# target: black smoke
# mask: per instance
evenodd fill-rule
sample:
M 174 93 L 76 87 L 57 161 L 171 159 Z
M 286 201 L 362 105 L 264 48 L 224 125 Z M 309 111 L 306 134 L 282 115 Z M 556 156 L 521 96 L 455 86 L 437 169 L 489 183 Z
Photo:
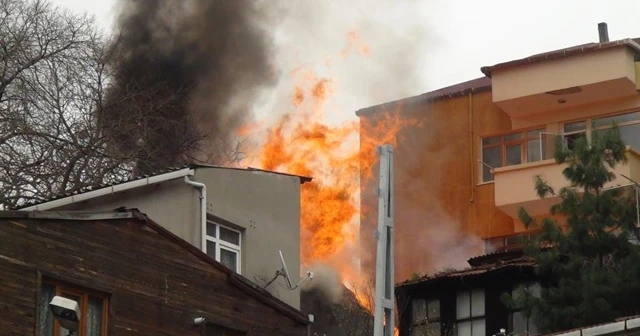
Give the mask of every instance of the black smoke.
M 260 1 L 244 0 L 126 0 L 121 2 L 117 26 L 117 35 L 111 44 L 107 60 L 114 72 L 112 81 L 106 94 L 106 105 L 98 115 L 98 121 L 109 137 L 113 152 L 132 157 L 135 161 L 137 173 L 144 173 L 197 160 L 217 164 L 227 164 L 236 159 L 237 142 L 234 131 L 250 117 L 252 105 L 263 90 L 274 84 L 277 77 L 272 64 L 272 34 L 268 32 L 272 17 Z

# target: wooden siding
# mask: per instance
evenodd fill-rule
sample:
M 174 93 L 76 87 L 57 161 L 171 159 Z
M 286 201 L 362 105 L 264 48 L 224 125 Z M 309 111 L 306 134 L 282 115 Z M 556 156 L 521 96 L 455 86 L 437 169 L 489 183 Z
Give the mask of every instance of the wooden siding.
M 411 309 L 411 300 L 418 298 L 429 300 L 436 299 L 440 301 L 441 313 L 441 321 L 444 326 L 450 328 L 456 324 L 456 303 L 457 293 L 461 291 L 469 291 L 475 289 L 485 289 L 485 307 L 486 335 L 493 335 L 498 333 L 501 328 L 509 330 L 510 311 L 500 298 L 503 293 L 510 293 L 513 287 L 523 283 L 538 280 L 532 267 L 516 267 L 502 269 L 482 274 L 474 274 L 471 269 L 468 275 L 455 278 L 437 278 L 401 287 L 396 287 L 395 293 L 399 308 L 399 322 L 400 336 L 410 336 L 412 314 Z M 443 334 L 443 336 L 451 336 Z
M 39 272 L 45 277 L 104 292 L 110 294 L 109 335 L 200 335 L 199 327 L 193 324 L 193 318 L 202 316 L 212 323 L 254 335 L 305 335 L 306 325 L 301 319 L 305 316 L 298 312 L 287 314 L 276 308 L 286 304 L 253 289 L 248 283 L 230 275 L 187 248 L 168 237 L 166 232 L 162 232 L 138 219 L 86 221 L 33 219 L 5 219 L 0 221 L 0 335 L 34 335 Z

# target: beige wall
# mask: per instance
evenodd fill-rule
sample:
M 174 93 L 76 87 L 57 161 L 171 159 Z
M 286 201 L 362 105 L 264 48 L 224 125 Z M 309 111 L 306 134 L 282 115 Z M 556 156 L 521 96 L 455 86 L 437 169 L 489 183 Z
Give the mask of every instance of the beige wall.
M 245 276 L 259 284 L 271 279 L 280 267 L 278 250 L 282 250 L 293 283 L 299 282 L 300 266 L 300 178 L 263 172 L 228 169 L 196 169 L 195 180 L 207 184 L 207 211 L 243 228 L 242 249 L 242 266 Z M 282 288 L 284 279 L 280 278 L 268 288 L 273 294 L 296 308 L 300 308 L 299 290 L 292 291 Z
M 557 164 L 553 158 L 543 161 L 499 168 L 495 169 L 495 204 L 516 219 L 520 208 L 524 207 L 531 216 L 544 215 L 549 215 L 549 209 L 560 201 L 560 197 L 549 197 L 542 199 L 538 196 L 535 187 L 536 175 L 540 177 L 557 191 L 565 187 L 569 187 L 569 183 L 563 174 L 566 164 Z M 638 174 L 640 167 L 640 154 L 633 149 L 629 149 L 627 155 L 629 162 L 617 166 L 611 170 L 617 177 L 605 184 L 603 188 L 610 188 L 630 185 L 629 181 L 622 177 L 623 175 L 635 180 L 639 178 Z
M 293 282 L 299 282 L 300 264 L 300 179 L 296 177 L 249 170 L 216 168 L 197 168 L 192 180 L 206 184 L 207 188 L 207 212 L 235 224 L 242 232 L 241 274 L 260 285 L 272 278 L 280 267 L 278 250 L 282 250 Z M 59 210 L 112 210 L 119 207 L 137 208 L 158 223 L 195 246 L 200 247 L 201 241 L 199 194 L 197 190 L 184 182 L 183 177 L 179 179 L 139 188 L 66 206 Z M 299 290 L 292 291 L 282 288 L 284 281 L 280 278 L 267 289 L 277 297 L 297 309 L 301 306 Z
M 496 102 L 533 95 L 555 90 L 563 89 L 576 86 L 580 86 L 624 78 L 635 85 L 636 80 L 635 76 L 634 55 L 630 48 L 621 47 L 607 50 L 533 64 L 503 70 L 499 70 L 492 74 L 493 101 Z
M 633 52 L 627 47 L 616 48 L 556 59 L 496 71 L 492 74 L 493 96 L 494 102 L 507 113 L 514 118 L 518 119 L 552 112 L 558 114 L 563 109 L 579 107 L 604 101 L 636 96 L 636 73 Z M 580 92 L 548 94 L 546 92 L 570 88 L 579 88 Z
M 68 205 L 57 210 L 112 210 L 119 207 L 136 208 L 147 215 L 153 220 L 183 239 L 199 247 L 200 243 L 199 212 L 199 200 L 197 192 L 191 187 L 185 184 L 183 178 L 178 179 L 148 186 L 137 188 L 122 192 Z

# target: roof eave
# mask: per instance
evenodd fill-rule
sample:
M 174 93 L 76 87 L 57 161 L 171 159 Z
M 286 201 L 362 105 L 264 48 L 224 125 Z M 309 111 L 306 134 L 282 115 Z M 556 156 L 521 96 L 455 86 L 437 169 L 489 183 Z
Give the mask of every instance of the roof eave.
M 140 187 L 164 182 L 188 176 L 194 176 L 194 169 L 190 168 L 184 168 L 184 169 L 157 175 L 144 177 L 139 179 L 109 186 L 61 198 L 22 208 L 18 208 L 19 211 L 43 211 L 61 207 L 83 201 L 94 199 L 103 196 L 115 193 L 129 190 Z
M 540 63 L 551 60 L 600 51 L 615 48 L 627 47 L 633 49 L 636 53 L 640 53 L 640 45 L 632 39 L 623 39 L 623 40 L 601 43 L 588 44 L 583 46 L 579 49 L 572 50 L 562 49 L 556 51 L 535 55 L 520 59 L 500 63 L 490 66 L 485 66 L 481 67 L 481 72 L 486 76 L 490 78 L 495 70 L 502 70 L 509 69 L 530 64 Z

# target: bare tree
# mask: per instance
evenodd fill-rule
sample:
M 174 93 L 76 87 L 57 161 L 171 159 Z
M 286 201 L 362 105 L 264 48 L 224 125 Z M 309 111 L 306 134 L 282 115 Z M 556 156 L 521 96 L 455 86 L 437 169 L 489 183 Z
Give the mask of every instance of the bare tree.
M 185 106 L 190 106 L 188 87 L 169 88 L 146 77 L 128 81 L 122 81 L 122 55 L 128 53 L 122 47 L 123 33 L 109 40 L 97 29 L 92 17 L 74 14 L 57 8 L 46 0 L 0 0 L 0 205 L 6 208 L 15 208 L 30 202 L 42 201 L 60 194 L 77 192 L 87 187 L 119 180 L 132 175 L 147 174 L 156 170 L 195 162 L 236 163 L 243 158 L 239 143 L 227 138 L 215 148 L 201 146 L 210 134 L 200 126 L 193 114 L 185 113 Z M 163 72 L 148 64 L 144 74 Z
M 346 290 L 338 303 L 333 308 L 335 317 L 338 322 L 340 330 L 343 335 L 366 336 L 373 334 L 373 324 L 374 292 L 375 292 L 373 283 L 369 281 L 363 281 L 362 283 L 350 283 L 351 291 Z
M 93 18 L 74 14 L 61 10 L 42 0 L 0 0 L 0 202 L 6 207 L 15 207 L 25 202 L 42 200 L 63 192 L 72 192 L 87 186 L 109 181 L 127 175 L 129 170 L 126 158 L 106 152 L 104 133 L 95 127 L 94 112 L 104 108 L 103 102 L 104 90 L 111 74 L 103 61 L 105 53 L 105 40 L 95 28 Z

